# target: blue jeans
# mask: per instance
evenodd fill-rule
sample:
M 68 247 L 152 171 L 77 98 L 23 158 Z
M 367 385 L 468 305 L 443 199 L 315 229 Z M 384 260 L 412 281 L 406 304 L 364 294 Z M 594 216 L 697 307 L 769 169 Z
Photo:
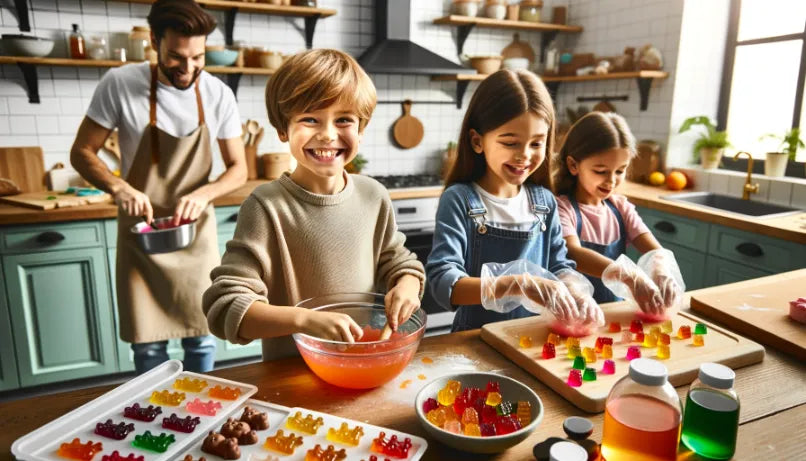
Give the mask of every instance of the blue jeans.
M 206 372 L 213 369 L 215 352 L 215 337 L 209 336 L 190 337 L 182 338 L 181 342 L 184 352 L 183 368 L 188 371 L 201 372 Z M 134 361 L 137 374 L 141 374 L 169 360 L 167 349 L 168 340 L 155 342 L 134 344 L 130 345 L 134 353 Z

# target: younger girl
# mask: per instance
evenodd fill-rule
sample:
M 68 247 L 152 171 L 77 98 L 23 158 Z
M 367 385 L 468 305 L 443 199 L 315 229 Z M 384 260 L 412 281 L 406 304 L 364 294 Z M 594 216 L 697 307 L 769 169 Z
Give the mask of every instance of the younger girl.
M 468 107 L 461 130 L 456 160 L 449 170 L 437 212 L 433 246 L 426 267 L 428 281 L 437 301 L 448 309 L 458 306 L 452 331 L 479 328 L 486 323 L 531 315 L 522 305 L 506 313 L 487 310 L 481 306 L 483 289 L 489 298 L 519 297 L 555 312 L 560 320 L 586 320 L 586 315 L 601 321 L 601 312 L 591 299 L 558 282 L 528 274 L 500 277 L 491 286 L 489 278 L 480 278 L 484 263 L 507 263 L 517 260 L 525 260 L 556 274 L 573 279 L 575 264 L 567 258 L 554 198 L 548 189 L 551 181 L 547 156 L 552 151 L 555 116 L 551 99 L 544 85 L 533 73 L 503 70 L 489 76 L 479 85 Z M 584 309 L 581 315 L 576 300 L 596 307 Z
M 614 193 L 623 180 L 630 161 L 635 156 L 635 140 L 622 116 L 611 113 L 592 112 L 583 117 L 572 126 L 560 151 L 554 174 L 554 181 L 563 236 L 567 244 L 569 256 L 576 261 L 579 271 L 586 274 L 595 287 L 594 298 L 599 304 L 619 300 L 602 281 L 623 283 L 646 314 L 662 314 L 665 308 L 671 307 L 683 290 L 678 268 L 671 252 L 663 249 L 625 197 Z M 642 253 L 646 254 L 639 263 L 646 271 L 638 270 L 624 254 L 628 243 L 632 244 Z

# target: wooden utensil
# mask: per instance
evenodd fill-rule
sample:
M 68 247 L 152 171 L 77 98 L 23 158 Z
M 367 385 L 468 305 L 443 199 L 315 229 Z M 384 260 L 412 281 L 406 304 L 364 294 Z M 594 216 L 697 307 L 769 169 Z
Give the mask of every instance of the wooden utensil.
M 513 37 L 513 41 L 504 48 L 501 53 L 503 59 L 512 58 L 525 58 L 529 60 L 530 64 L 534 63 L 535 58 L 535 54 L 533 49 L 528 42 L 520 41 L 519 33 L 514 33 Z
M 105 149 L 117 157 L 119 161 L 121 158 L 121 153 L 119 147 L 119 136 L 117 130 L 113 130 L 106 139 L 103 146 Z
M 257 154 L 258 144 L 262 136 L 263 130 L 255 120 L 247 120 L 246 127 L 248 140 L 245 144 L 245 153 L 247 168 L 247 176 L 249 180 L 257 179 L 258 175 L 257 164 Z
M 806 360 L 806 326 L 789 318 L 789 302 L 806 295 L 806 269 L 794 271 L 743 282 L 741 288 L 734 284 L 725 285 L 716 289 L 712 288 L 702 295 L 694 293 L 691 299 L 691 309 L 720 322 L 730 328 L 762 343 L 769 345 L 801 360 Z
M 257 121 L 249 119 L 251 120 L 247 120 L 246 125 L 247 132 L 249 133 L 249 140 L 248 145 L 255 145 L 255 138 L 260 128 L 260 126 Z
M 412 104 L 412 100 L 405 100 L 402 104 L 403 115 L 395 121 L 393 128 L 393 136 L 395 141 L 401 148 L 406 149 L 412 148 L 418 145 L 422 140 L 424 133 L 424 129 L 422 123 L 415 117 L 410 114 Z
M 30 147 L 0 147 L 0 178 L 4 178 L 9 179 L 15 183 L 22 192 L 33 192 L 46 190 L 45 183 L 45 174 L 42 149 L 38 146 L 32 146 Z
M 383 329 L 379 338 L 380 341 L 384 341 L 388 340 L 391 336 L 393 332 L 393 331 L 388 322 L 389 321 L 387 321 Z

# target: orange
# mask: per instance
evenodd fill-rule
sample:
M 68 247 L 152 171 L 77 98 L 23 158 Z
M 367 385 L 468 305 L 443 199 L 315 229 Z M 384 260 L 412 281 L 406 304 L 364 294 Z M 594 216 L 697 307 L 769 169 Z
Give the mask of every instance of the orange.
M 684 174 L 678 171 L 673 171 L 675 172 L 670 173 L 666 179 L 666 184 L 669 190 L 681 190 L 687 185 L 687 180 Z
M 663 184 L 666 180 L 665 176 L 662 172 L 658 171 L 654 171 L 656 172 L 651 173 L 648 179 L 650 184 L 654 186 L 659 186 Z

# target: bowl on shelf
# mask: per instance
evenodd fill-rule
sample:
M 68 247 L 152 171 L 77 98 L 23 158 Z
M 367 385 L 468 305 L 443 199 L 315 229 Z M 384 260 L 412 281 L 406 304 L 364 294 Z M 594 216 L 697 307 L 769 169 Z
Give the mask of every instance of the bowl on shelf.
M 296 305 L 324 312 L 341 313 L 349 315 L 364 331 L 363 337 L 356 343 L 328 340 L 301 333 L 292 334 L 301 356 L 313 373 L 328 383 L 341 387 L 355 389 L 366 389 L 378 387 L 392 380 L 402 372 L 414 355 L 425 332 L 426 314 L 422 309 L 418 309 L 387 341 L 377 341 L 386 322 L 384 295 L 372 293 L 340 293 L 311 298 Z
M 5 53 L 10 56 L 43 57 L 50 54 L 54 46 L 54 40 L 43 38 L 19 34 L 2 34 L 2 47 Z
M 222 46 L 207 46 L 205 53 L 205 63 L 209 66 L 230 66 L 234 64 L 238 57 L 238 51 L 226 49 Z
M 501 67 L 503 57 L 499 55 L 486 55 L 484 56 L 473 56 L 468 58 L 469 65 L 473 68 L 480 74 L 488 75 L 498 71 Z
M 474 372 L 468 372 L 441 376 L 426 384 L 417 394 L 415 400 L 415 411 L 421 424 L 429 435 L 440 442 L 456 449 L 469 452 L 486 454 L 502 452 L 526 439 L 536 428 L 543 419 L 544 411 L 542 401 L 534 391 L 524 384 L 514 379 L 494 373 Z M 500 386 L 500 393 L 504 400 L 513 402 L 526 401 L 530 403 L 531 409 L 531 418 L 529 424 L 516 431 L 507 434 L 482 437 L 453 433 L 432 424 L 426 417 L 423 407 L 424 402 L 431 397 L 436 399 L 439 391 L 444 388 L 449 380 L 455 380 L 461 383 L 463 389 L 467 387 L 476 387 L 483 390 L 489 381 L 497 381 Z
M 503 69 L 516 70 L 522 69 L 525 70 L 529 69 L 530 62 L 528 58 L 520 57 L 510 57 L 503 60 L 502 65 Z

